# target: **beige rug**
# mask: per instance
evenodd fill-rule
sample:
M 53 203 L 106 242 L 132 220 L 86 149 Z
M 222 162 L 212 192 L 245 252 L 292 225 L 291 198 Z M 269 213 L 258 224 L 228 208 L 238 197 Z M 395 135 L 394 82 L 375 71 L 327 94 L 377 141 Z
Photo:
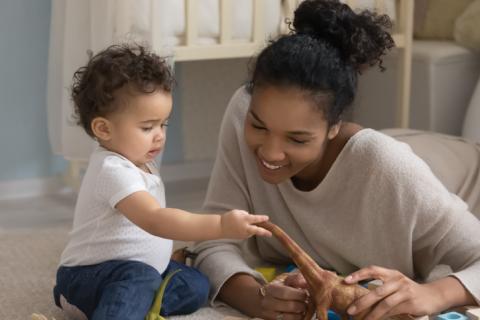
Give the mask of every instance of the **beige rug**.
M 65 320 L 60 310 L 54 305 L 52 291 L 55 280 L 55 274 L 60 255 L 66 243 L 68 227 L 59 227 L 55 228 L 44 228 L 4 230 L 0 229 L 0 320 L 28 320 L 32 313 L 42 313 L 50 319 Z M 203 308 L 191 315 L 172 317 L 168 320 L 223 320 L 230 316 L 241 317 L 241 314 L 230 308 Z M 430 280 L 449 274 L 450 269 L 445 266 L 440 266 L 430 275 Z
M 6 230 L 0 230 L 0 319 L 11 320 L 28 320 L 32 313 L 41 313 L 50 319 L 65 320 L 60 310 L 55 305 L 53 300 L 52 291 L 55 281 L 55 274 L 60 255 L 66 243 L 68 229 L 59 227 L 50 229 Z M 214 309 L 210 308 L 204 308 L 191 315 L 185 316 L 171 317 L 170 320 L 177 319 L 193 320 L 202 319 L 216 320 L 224 319 L 227 315 L 242 316 L 231 308 Z
M 4 231 L 0 231 L 0 319 L 17 320 L 29 319 L 31 314 L 35 312 L 44 314 L 50 318 L 54 317 L 58 320 L 64 319 L 54 304 L 52 293 L 56 270 L 60 254 L 66 244 L 67 228 L 57 228 L 55 229 L 43 229 Z

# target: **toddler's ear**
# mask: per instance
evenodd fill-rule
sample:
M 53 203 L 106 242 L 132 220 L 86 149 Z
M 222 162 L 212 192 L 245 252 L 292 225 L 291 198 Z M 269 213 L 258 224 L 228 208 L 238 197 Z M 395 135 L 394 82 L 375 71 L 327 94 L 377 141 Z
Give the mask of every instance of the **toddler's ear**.
M 91 123 L 91 127 L 92 131 L 97 138 L 101 140 L 107 141 L 111 139 L 111 124 L 109 120 L 105 118 L 101 117 L 97 117 L 93 119 Z

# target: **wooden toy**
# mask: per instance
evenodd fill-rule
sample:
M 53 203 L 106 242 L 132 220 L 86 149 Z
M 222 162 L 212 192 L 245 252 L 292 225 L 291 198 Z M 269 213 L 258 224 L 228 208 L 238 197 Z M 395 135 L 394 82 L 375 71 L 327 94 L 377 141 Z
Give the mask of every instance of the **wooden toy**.
M 350 316 L 345 312 L 349 306 L 353 301 L 369 292 L 369 290 L 359 285 L 344 283 L 343 278 L 338 276 L 333 272 L 322 269 L 310 256 L 279 227 L 268 221 L 257 224 L 270 231 L 277 238 L 288 251 L 291 257 L 303 275 L 308 285 L 308 290 L 311 297 L 304 320 L 310 320 L 315 312 L 318 319 L 323 320 L 328 320 L 327 310 L 331 309 L 341 316 L 344 320 Z M 370 310 L 365 311 L 353 317 L 353 319 L 362 319 Z

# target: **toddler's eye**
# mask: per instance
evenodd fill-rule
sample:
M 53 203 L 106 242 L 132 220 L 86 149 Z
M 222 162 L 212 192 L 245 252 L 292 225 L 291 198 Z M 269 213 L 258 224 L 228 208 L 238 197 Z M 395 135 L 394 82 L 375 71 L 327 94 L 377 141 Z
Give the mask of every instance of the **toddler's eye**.
M 142 127 L 142 129 L 141 127 L 142 131 L 147 132 L 151 131 L 153 127 Z
M 161 126 L 163 128 L 165 128 L 169 126 L 169 124 L 167 120 L 166 122 L 162 123 Z

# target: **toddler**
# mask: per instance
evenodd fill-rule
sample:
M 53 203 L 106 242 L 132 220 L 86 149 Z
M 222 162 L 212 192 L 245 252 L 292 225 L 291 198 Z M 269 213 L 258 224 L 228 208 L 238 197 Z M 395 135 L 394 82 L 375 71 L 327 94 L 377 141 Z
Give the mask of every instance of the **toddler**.
M 151 306 L 157 290 L 166 276 L 175 272 L 164 292 L 161 312 L 162 316 L 191 313 L 207 302 L 209 287 L 208 279 L 195 269 L 171 260 L 172 240 L 193 241 L 224 238 L 241 239 L 255 235 L 270 236 L 268 231 L 254 224 L 267 220 L 267 216 L 251 215 L 244 211 L 234 210 L 221 214 L 193 214 L 179 209 L 165 208 L 164 186 L 159 176 L 154 160 L 165 145 L 165 130 L 172 107 L 172 89 L 174 82 L 171 71 L 161 58 L 139 45 L 114 45 L 91 58 L 87 65 L 75 72 L 72 93 L 76 115 L 81 126 L 99 144 L 92 154 L 79 192 L 70 239 L 62 254 L 54 291 L 55 303 L 72 318 L 87 319 L 144 319 Z

